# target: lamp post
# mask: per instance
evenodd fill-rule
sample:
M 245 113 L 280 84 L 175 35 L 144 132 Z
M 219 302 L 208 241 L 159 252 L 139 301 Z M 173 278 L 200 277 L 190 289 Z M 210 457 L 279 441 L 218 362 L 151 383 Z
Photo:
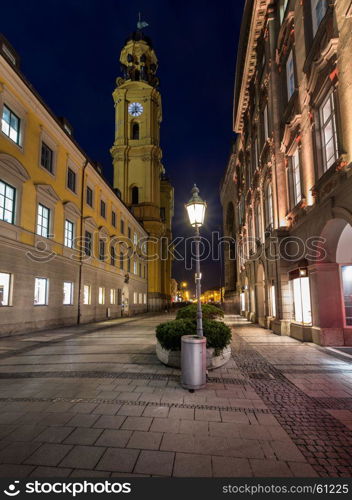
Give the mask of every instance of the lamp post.
M 200 261 L 199 249 L 200 241 L 200 235 L 199 228 L 203 225 L 207 204 L 199 195 L 199 190 L 195 183 L 192 192 L 192 196 L 188 203 L 185 205 L 191 226 L 195 228 L 196 235 L 195 238 L 196 262 L 196 272 L 195 276 L 197 307 L 197 336 L 203 336 L 202 316 L 201 299 L 201 284 Z
M 196 264 L 196 271 L 195 275 L 197 307 L 197 335 L 184 335 L 181 339 L 181 382 L 183 387 L 193 392 L 197 389 L 200 389 L 206 385 L 206 339 L 203 334 L 201 299 L 201 286 L 200 257 L 199 253 L 200 235 L 199 229 L 203 225 L 206 207 L 206 202 L 202 200 L 199 194 L 199 189 L 194 185 L 191 198 L 185 206 L 186 207 L 190 223 L 195 228 Z

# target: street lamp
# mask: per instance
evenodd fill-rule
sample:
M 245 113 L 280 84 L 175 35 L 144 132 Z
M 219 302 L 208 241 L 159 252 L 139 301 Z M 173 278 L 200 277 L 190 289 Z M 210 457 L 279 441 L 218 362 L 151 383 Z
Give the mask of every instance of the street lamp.
M 196 286 L 197 314 L 197 335 L 184 335 L 181 339 L 181 382 L 183 387 L 191 391 L 205 387 L 206 383 L 206 339 L 203 334 L 201 296 L 201 284 L 200 261 L 199 249 L 200 239 L 199 229 L 203 225 L 206 207 L 206 202 L 202 200 L 199 194 L 199 190 L 195 184 L 192 190 L 192 196 L 188 203 L 185 205 L 191 225 L 195 228 L 196 268 L 195 278 Z
M 199 190 L 195 183 L 192 192 L 192 196 L 188 203 L 185 205 L 191 226 L 195 228 L 196 234 L 195 238 L 196 256 L 196 273 L 195 277 L 196 287 L 197 311 L 197 336 L 203 336 L 202 318 L 201 297 L 201 283 L 200 262 L 199 251 L 200 237 L 199 228 L 203 225 L 207 204 L 199 195 Z

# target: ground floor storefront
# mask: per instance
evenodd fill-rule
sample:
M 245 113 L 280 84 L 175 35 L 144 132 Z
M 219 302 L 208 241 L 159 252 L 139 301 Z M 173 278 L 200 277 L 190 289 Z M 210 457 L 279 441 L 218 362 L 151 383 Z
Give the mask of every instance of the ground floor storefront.
M 274 335 L 270 330 L 258 327 L 237 316 L 227 316 L 226 321 L 233 329 L 232 359 L 223 367 L 210 373 L 207 387 L 192 394 L 180 387 L 180 371 L 160 365 L 155 354 L 155 326 L 170 317 L 166 314 L 157 316 L 145 315 L 140 318 L 126 318 L 103 323 L 83 325 L 0 339 L 0 477 L 26 477 L 65 476 L 77 477 L 150 476 L 207 477 L 352 476 L 352 358 L 334 358 L 328 350 L 287 337 Z

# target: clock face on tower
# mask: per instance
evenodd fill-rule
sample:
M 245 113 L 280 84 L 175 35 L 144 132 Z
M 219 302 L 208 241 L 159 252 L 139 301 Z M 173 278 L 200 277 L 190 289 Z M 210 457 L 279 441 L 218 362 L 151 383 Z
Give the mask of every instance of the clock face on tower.
M 136 117 L 140 116 L 143 112 L 143 105 L 137 102 L 131 102 L 128 107 L 128 111 L 130 115 Z

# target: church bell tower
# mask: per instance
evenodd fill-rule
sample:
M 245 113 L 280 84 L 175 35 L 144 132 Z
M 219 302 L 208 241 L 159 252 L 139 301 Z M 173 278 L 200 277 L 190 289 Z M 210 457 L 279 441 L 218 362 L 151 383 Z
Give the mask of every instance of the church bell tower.
M 148 24 L 139 21 L 136 30 L 127 39 L 120 55 L 122 76 L 116 79 L 117 86 L 113 93 L 115 108 L 115 140 L 111 149 L 114 171 L 114 188 L 120 192 L 121 198 L 149 234 L 148 255 L 154 257 L 148 259 L 148 302 L 149 310 L 162 310 L 170 300 L 171 270 L 171 259 L 167 252 L 168 242 L 171 238 L 171 222 L 173 214 L 173 189 L 165 174 L 165 170 L 161 162 L 162 154 L 160 146 L 160 126 L 162 119 L 161 95 L 158 89 L 159 81 L 156 75 L 158 62 L 150 38 L 146 36 L 142 30 Z

